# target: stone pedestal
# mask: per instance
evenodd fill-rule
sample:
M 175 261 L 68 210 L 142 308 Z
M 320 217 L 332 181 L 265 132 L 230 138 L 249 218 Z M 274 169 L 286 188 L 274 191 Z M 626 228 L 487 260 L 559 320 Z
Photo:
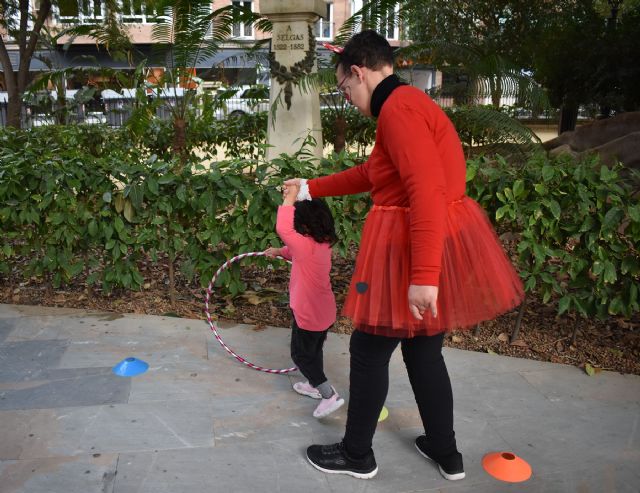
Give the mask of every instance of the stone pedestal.
M 301 90 L 297 83 L 300 77 L 317 70 L 315 38 L 313 36 L 313 27 L 318 18 L 327 13 L 325 0 L 260 0 L 260 11 L 270 19 L 273 25 L 271 48 L 271 74 L 270 107 L 279 99 L 275 116 L 270 109 L 268 121 L 268 143 L 271 147 L 267 151 L 267 159 L 271 160 L 283 153 L 292 154 L 298 150 L 309 134 L 317 141 L 313 149 L 314 156 L 322 157 L 323 144 L 318 91 Z

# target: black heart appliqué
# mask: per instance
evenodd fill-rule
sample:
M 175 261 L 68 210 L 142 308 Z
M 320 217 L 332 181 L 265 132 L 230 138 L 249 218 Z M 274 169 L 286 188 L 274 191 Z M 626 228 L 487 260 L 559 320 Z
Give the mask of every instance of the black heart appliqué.
M 365 282 L 359 282 L 357 283 L 356 284 L 356 289 L 359 294 L 363 294 L 367 291 L 368 287 L 368 284 Z

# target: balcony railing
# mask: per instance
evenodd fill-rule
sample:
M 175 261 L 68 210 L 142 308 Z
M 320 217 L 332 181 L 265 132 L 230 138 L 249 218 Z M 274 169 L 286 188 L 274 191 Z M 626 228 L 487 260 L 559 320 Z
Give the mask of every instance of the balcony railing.
M 102 21 L 106 13 L 104 0 L 72 0 L 70 1 L 60 2 L 56 10 L 56 18 L 58 22 L 63 23 L 77 22 L 81 23 L 93 23 Z M 147 7 L 143 0 L 119 0 L 121 20 L 126 23 L 152 23 L 156 14 L 151 8 Z

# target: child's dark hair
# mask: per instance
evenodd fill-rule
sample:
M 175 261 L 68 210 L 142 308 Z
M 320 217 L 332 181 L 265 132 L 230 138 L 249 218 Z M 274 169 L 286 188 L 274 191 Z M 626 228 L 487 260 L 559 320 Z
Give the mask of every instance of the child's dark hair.
M 333 217 L 326 203 L 320 199 L 312 199 L 295 202 L 294 223 L 294 229 L 299 233 L 303 235 L 312 237 L 317 243 L 328 243 L 332 245 L 337 241 L 335 230 Z
M 350 38 L 337 60 L 336 67 L 341 66 L 343 72 L 348 73 L 352 65 L 361 66 L 374 70 L 379 70 L 382 66 L 389 65 L 393 66 L 393 50 L 386 39 L 373 30 L 364 30 Z

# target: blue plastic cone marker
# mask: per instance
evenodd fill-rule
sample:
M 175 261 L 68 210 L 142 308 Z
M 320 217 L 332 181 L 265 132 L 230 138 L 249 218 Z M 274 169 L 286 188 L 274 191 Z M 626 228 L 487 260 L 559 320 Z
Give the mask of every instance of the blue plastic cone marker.
M 113 373 L 119 376 L 127 377 L 131 377 L 139 375 L 147 371 L 149 364 L 141 360 L 131 357 L 129 357 L 117 364 L 112 368 Z
M 387 418 L 389 413 L 387 408 L 384 405 L 379 416 L 378 421 L 378 422 L 382 422 L 383 421 Z

